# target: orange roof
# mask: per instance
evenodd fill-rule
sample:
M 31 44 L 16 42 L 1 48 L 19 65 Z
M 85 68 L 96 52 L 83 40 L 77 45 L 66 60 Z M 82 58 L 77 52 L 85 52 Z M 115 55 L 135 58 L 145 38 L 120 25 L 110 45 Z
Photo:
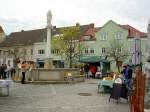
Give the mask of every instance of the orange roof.
M 146 33 L 140 31 L 129 25 L 120 25 L 122 28 L 127 29 L 129 33 L 128 38 L 133 38 L 137 35 L 141 37 L 141 38 L 145 38 L 146 37 Z
M 123 25 L 117 24 L 120 26 L 125 29 L 127 29 L 129 34 L 128 33 L 128 38 L 133 38 L 137 36 L 135 35 L 141 36 L 139 37 L 143 38 L 147 37 L 147 34 L 138 30 L 135 28 L 127 24 L 128 25 Z M 88 29 L 80 39 L 80 41 L 83 41 L 84 40 L 84 36 L 90 36 L 90 40 L 96 40 L 95 35 L 96 32 L 102 28 L 100 27 L 94 27 L 94 24 L 90 24 Z
M 80 41 L 83 41 L 84 40 L 84 36 L 90 36 L 90 40 L 95 40 L 96 38 L 95 37 L 95 33 L 98 29 L 99 28 L 95 28 L 93 23 L 89 25 L 88 29 L 80 39 Z

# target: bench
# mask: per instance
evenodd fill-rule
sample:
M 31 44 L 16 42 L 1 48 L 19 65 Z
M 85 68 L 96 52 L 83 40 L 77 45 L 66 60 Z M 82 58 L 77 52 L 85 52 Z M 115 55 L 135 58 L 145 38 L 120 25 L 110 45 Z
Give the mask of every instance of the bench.
M 5 96 L 9 96 L 9 91 L 10 85 L 12 82 L 12 80 L 0 80 L 0 92 L 2 95 L 2 89 L 5 88 L 7 89 L 7 95 Z

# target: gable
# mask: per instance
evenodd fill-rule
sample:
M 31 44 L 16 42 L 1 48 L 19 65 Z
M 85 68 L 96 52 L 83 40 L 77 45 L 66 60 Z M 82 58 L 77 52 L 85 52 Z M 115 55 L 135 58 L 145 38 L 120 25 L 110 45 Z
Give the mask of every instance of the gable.
M 119 34 L 123 36 L 120 36 L 123 38 L 121 39 L 126 39 L 128 35 L 128 30 L 123 28 L 119 25 L 111 20 L 109 21 L 100 28 L 96 33 L 96 40 L 104 40 L 102 39 L 104 35 L 105 36 L 106 36 L 107 39 L 105 40 L 109 39 L 110 40 L 111 39 L 112 41 L 112 39 L 117 37 L 118 36 L 115 36 Z
M 119 25 L 113 21 L 111 20 L 110 20 L 102 26 L 97 32 L 106 30 L 110 29 L 108 30 L 115 30 L 113 31 L 117 30 L 116 31 L 120 30 L 127 31 L 127 30 L 123 28 Z

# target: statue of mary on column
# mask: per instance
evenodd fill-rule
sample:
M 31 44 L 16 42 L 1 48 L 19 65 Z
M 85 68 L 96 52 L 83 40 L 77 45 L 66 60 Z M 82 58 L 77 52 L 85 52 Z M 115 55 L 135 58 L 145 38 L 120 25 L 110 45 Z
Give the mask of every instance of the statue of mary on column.
M 51 26 L 52 16 L 50 9 L 47 14 L 47 26 Z

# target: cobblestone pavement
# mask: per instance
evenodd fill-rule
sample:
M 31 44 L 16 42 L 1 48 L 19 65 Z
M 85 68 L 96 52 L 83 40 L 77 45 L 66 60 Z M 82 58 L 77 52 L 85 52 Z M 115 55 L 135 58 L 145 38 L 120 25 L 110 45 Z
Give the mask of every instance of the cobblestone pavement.
M 103 94 L 97 93 L 97 85 L 99 80 L 95 80 L 91 79 L 90 80 L 86 80 L 85 82 L 74 84 L 25 84 L 23 85 L 19 83 L 14 83 L 11 87 L 10 92 L 10 96 L 6 97 L 0 97 L 0 112 L 129 112 L 129 104 L 123 99 L 121 99 L 119 104 L 117 104 L 115 100 L 110 100 L 112 101 L 108 102 L 109 96 L 108 94 Z M 89 93 L 92 95 L 90 96 L 80 96 L 79 93 Z

